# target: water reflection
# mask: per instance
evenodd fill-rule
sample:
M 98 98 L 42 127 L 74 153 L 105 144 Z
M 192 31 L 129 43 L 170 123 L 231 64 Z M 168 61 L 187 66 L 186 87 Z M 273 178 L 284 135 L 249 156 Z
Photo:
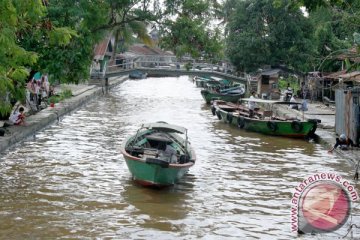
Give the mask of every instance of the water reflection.
M 110 91 L 106 96 L 99 98 L 64 118 L 58 123 L 38 133 L 35 137 L 1 155 L 0 164 L 0 239 L 24 239 L 65 238 L 84 239 L 91 238 L 140 239 L 199 239 L 241 239 L 245 238 L 286 239 L 294 237 L 290 230 L 290 200 L 295 186 L 306 177 L 317 172 L 335 172 L 350 180 L 353 174 L 352 168 L 346 161 L 328 153 L 321 145 L 307 141 L 267 136 L 242 130 L 219 121 L 212 114 L 209 107 L 202 100 L 199 89 L 185 77 L 175 78 L 150 78 L 139 81 L 128 81 Z M 197 156 L 197 163 L 177 186 L 161 190 L 156 190 L 139 187 L 134 183 L 118 148 L 126 136 L 134 134 L 143 122 L 164 121 L 186 127 Z M 335 234 L 318 237 L 331 238 L 346 234 L 346 225 Z M 355 207 L 353 220 L 359 220 L 359 209 Z M 310 239 L 314 236 L 304 236 Z

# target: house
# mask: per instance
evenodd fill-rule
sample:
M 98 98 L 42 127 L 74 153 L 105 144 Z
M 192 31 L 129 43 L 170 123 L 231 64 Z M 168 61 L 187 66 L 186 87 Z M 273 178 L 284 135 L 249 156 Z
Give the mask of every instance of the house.
M 112 56 L 114 43 L 114 38 L 109 35 L 109 36 L 105 38 L 99 43 L 95 45 L 93 53 L 94 55 L 93 60 L 98 60 L 100 63 L 100 71 L 102 72 L 105 67 L 106 67 Z
M 264 70 L 261 72 L 256 76 L 257 86 L 257 94 L 262 97 L 260 98 L 269 99 L 279 99 L 280 97 L 281 92 L 280 91 L 278 81 L 279 83 L 279 74 L 281 71 L 281 69 L 266 69 L 268 70 Z
M 321 100 L 327 98 L 331 100 L 335 100 L 335 92 L 337 88 L 347 88 L 356 86 L 360 84 L 360 71 L 355 71 L 347 73 L 346 70 L 336 72 L 332 73 L 324 73 L 322 74 L 318 73 L 317 77 L 310 78 L 308 79 L 314 81 L 313 85 L 316 85 L 315 94 L 317 97 L 313 100 Z
M 337 134 L 345 134 L 350 138 L 357 144 L 360 142 L 360 86 L 349 88 L 340 88 L 335 91 L 336 116 L 335 121 L 335 130 Z

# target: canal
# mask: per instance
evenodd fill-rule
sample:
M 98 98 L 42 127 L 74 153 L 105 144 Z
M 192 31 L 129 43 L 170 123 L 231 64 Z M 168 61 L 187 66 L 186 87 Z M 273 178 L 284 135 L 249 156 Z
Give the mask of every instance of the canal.
M 320 144 L 310 141 L 265 136 L 236 129 L 218 121 L 201 98 L 200 91 L 188 77 L 174 78 L 151 78 L 140 80 L 127 81 L 113 89 L 104 96 L 96 99 L 24 142 L 0 155 L 0 239 L 34 239 L 57 238 L 84 239 L 104 238 L 127 239 L 269 239 L 288 239 L 295 236 L 291 231 L 290 219 L 291 197 L 296 186 L 305 178 L 317 172 L 334 172 L 351 181 L 354 173 L 348 161 L 331 154 Z M 118 148 L 126 136 L 134 133 L 143 122 L 164 121 L 186 127 L 197 156 L 197 163 L 178 184 L 170 188 L 159 190 L 140 187 L 132 181 L 124 160 Z M 346 234 L 347 230 L 345 226 L 336 232 L 325 235 L 319 238 L 338 238 Z M 352 221 L 359 220 L 359 206 L 354 204 Z M 304 239 L 311 239 L 315 236 L 307 235 Z

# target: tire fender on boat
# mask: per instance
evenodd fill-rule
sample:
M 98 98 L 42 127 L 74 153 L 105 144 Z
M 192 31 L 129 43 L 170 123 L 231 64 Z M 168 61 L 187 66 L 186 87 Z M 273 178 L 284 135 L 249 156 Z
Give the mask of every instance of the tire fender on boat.
M 169 166 L 169 162 L 159 159 L 155 158 L 146 158 L 145 162 L 148 164 L 151 164 L 158 165 L 163 168 L 168 168 Z
M 240 129 L 244 128 L 245 124 L 245 120 L 244 117 L 238 117 L 237 121 L 238 125 L 238 126 Z
M 297 121 L 293 121 L 291 124 L 292 129 L 296 132 L 301 132 L 303 128 L 303 124 L 301 122 Z
M 271 131 L 275 132 L 277 130 L 277 126 L 276 122 L 270 121 L 268 121 L 267 124 L 268 127 Z
M 215 114 L 216 109 L 215 106 L 212 105 L 211 110 L 211 111 L 213 115 L 214 117 L 216 113 Z
M 222 118 L 220 113 L 219 110 L 216 110 L 216 114 L 219 120 L 223 119 Z
M 233 116 L 231 112 L 228 112 L 226 118 L 226 120 L 229 121 L 227 122 L 231 124 L 232 122 Z

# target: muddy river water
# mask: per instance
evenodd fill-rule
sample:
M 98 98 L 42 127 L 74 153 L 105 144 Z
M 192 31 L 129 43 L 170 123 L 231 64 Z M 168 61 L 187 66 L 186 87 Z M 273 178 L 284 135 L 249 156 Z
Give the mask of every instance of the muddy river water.
M 349 180 L 358 189 L 359 185 L 352 181 L 354 171 L 349 163 L 335 154 L 328 154 L 326 147 L 312 141 L 266 136 L 237 129 L 219 121 L 202 99 L 199 90 L 188 77 L 173 78 L 148 78 L 143 80 L 127 81 L 110 90 L 106 95 L 95 99 L 76 111 L 64 117 L 57 123 L 39 132 L 34 137 L 0 154 L 0 239 L 52 239 L 56 238 L 85 239 L 285 239 L 297 237 L 291 230 L 291 198 L 295 187 L 305 178 L 317 172 L 334 172 Z M 186 127 L 197 156 L 197 163 L 180 182 L 172 187 L 160 190 L 143 188 L 134 183 L 119 150 L 120 145 L 125 137 L 136 132 L 143 122 L 164 121 Z M 354 203 L 351 218 L 345 226 L 333 233 L 317 235 L 305 235 L 303 239 L 336 239 L 346 235 L 348 224 L 360 221 L 360 207 Z

